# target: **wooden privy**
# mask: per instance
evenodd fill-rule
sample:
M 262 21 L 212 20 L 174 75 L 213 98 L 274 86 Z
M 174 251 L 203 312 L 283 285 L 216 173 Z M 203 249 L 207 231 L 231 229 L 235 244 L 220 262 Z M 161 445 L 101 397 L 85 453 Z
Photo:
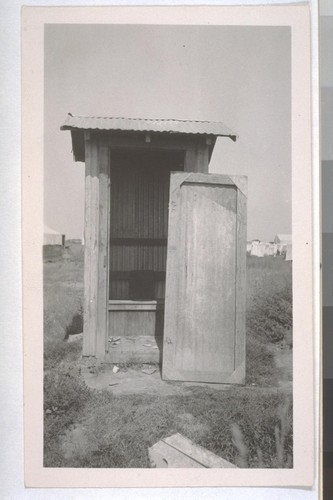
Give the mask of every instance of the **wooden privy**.
M 243 176 L 208 174 L 208 167 L 217 136 L 223 136 L 236 140 L 235 134 L 222 123 L 197 121 L 83 117 L 69 115 L 61 129 L 71 131 L 74 160 L 85 162 L 85 210 L 84 321 L 83 354 L 116 363 L 125 362 L 161 362 L 163 379 L 224 383 L 243 383 L 245 376 L 245 309 L 246 217 L 247 179 Z

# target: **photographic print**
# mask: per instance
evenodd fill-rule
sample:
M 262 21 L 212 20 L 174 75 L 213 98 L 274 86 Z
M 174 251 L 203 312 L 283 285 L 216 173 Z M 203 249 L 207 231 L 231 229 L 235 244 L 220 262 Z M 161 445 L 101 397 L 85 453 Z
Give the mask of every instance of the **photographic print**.
M 231 24 L 112 22 L 71 22 L 57 19 L 42 23 L 43 46 L 42 215 L 43 237 L 40 268 L 43 279 L 43 305 L 42 470 L 62 470 L 149 469 L 162 473 L 164 469 L 228 469 L 227 474 L 257 471 L 293 471 L 295 467 L 295 387 L 294 383 L 295 337 L 295 254 L 299 245 L 294 222 L 292 131 L 292 26 L 281 23 Z

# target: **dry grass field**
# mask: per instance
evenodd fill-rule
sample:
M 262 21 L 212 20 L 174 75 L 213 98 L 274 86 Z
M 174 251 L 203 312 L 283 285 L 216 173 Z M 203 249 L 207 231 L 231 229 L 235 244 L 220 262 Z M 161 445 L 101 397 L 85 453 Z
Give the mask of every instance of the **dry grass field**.
M 64 339 L 82 331 L 83 252 L 71 252 L 66 259 L 44 259 L 44 466 L 52 467 L 149 467 L 148 448 L 162 438 L 179 432 L 209 450 L 241 467 L 292 467 L 292 288 L 291 263 L 278 258 L 268 257 L 263 258 L 247 257 L 247 385 L 218 390 L 207 386 L 194 385 L 174 395 L 138 394 L 113 395 L 110 391 L 89 389 L 84 383 L 81 373 L 81 359 L 82 339 L 71 343 Z

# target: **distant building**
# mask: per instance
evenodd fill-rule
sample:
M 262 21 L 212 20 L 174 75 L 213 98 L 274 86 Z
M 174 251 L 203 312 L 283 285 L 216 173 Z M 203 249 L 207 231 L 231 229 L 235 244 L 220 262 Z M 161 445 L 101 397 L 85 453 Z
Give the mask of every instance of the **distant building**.
M 59 245 L 64 246 L 65 242 L 65 235 L 58 232 L 51 228 L 47 226 L 44 226 L 44 230 L 43 245 Z
M 251 243 L 251 248 L 247 251 L 251 254 L 249 255 L 260 257 L 269 256 L 273 256 L 275 257 L 277 253 L 277 246 L 275 243 L 263 242 L 259 240 L 253 240 Z
M 277 253 L 277 245 L 274 243 L 268 243 L 266 249 L 266 255 L 270 256 L 274 256 L 275 257 Z
M 264 255 L 264 247 L 260 240 L 254 240 L 252 241 L 251 256 L 263 257 Z
M 291 256 L 292 254 L 292 235 L 290 234 L 285 234 L 279 233 L 275 236 L 274 241 L 277 245 L 277 253 L 281 255 L 282 254 L 287 254 L 287 249 L 288 251 L 288 260 L 292 260 Z
M 285 244 L 285 245 L 293 243 L 292 242 L 292 235 L 290 234 L 285 234 L 279 233 L 278 235 L 277 233 L 274 239 L 274 243 L 279 244 Z
M 85 244 L 83 242 L 83 238 L 73 238 L 66 240 L 66 243 L 71 244 L 81 245 Z

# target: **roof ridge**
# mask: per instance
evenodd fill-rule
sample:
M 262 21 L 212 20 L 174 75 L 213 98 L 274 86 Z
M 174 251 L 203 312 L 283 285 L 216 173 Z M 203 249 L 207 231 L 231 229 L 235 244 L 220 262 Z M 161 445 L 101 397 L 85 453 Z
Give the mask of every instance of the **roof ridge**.
M 219 124 L 225 122 L 218 121 L 204 120 L 184 118 L 150 118 L 136 117 L 114 116 L 102 116 L 80 115 L 73 115 L 72 113 L 68 113 L 68 117 L 69 116 L 73 118 L 85 118 L 89 119 L 93 118 L 98 119 L 114 119 L 121 120 L 154 121 L 170 121 L 177 122 L 181 121 L 183 122 L 206 123 L 214 123 Z

